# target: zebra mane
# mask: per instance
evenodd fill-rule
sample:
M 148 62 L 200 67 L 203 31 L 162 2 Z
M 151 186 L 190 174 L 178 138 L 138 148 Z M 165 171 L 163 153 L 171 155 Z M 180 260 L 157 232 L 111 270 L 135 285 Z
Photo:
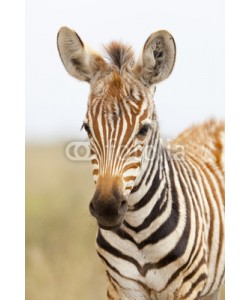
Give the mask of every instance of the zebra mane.
M 120 70 L 125 66 L 130 63 L 132 64 L 134 60 L 134 53 L 131 47 L 132 46 L 129 46 L 117 41 L 113 41 L 106 45 L 104 47 L 105 51 L 107 55 L 107 59 L 110 61 L 111 65 L 113 65 L 117 67 Z

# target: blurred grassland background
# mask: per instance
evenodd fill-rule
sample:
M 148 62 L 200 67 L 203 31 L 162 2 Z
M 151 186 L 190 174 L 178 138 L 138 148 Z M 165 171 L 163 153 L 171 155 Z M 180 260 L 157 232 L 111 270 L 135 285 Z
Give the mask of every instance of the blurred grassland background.
M 88 204 L 94 190 L 91 168 L 90 164 L 85 162 L 73 162 L 67 159 L 64 153 L 65 145 L 35 146 L 27 145 L 26 150 L 26 300 L 61 300 L 106 299 L 106 281 L 104 268 L 95 250 L 96 223 L 89 213 Z

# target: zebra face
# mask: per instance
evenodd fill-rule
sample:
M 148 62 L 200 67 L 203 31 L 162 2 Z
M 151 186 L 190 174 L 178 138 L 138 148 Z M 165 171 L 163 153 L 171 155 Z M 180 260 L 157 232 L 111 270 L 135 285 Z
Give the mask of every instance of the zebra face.
M 92 158 L 94 180 L 97 184 L 100 177 L 107 178 L 120 178 L 122 193 L 128 195 L 132 189 L 141 165 L 142 155 L 144 146 L 152 129 L 154 123 L 152 119 L 153 109 L 152 95 L 150 89 L 146 89 L 137 81 L 132 78 L 128 74 L 121 76 L 116 71 L 109 74 L 107 79 L 98 83 L 97 87 L 93 87 L 89 100 L 87 113 L 85 121 L 83 125 L 88 135 L 90 141 Z
M 91 94 L 89 98 L 88 109 L 83 126 L 88 134 L 91 148 L 94 181 L 96 182 L 96 191 L 89 207 L 91 214 L 97 218 L 100 227 L 105 228 L 114 228 L 121 225 L 128 205 L 127 197 L 130 193 L 140 172 L 141 162 L 142 164 L 143 151 L 154 129 L 153 110 L 152 91 L 136 80 L 128 73 L 121 76 L 116 70 L 105 78 L 91 87 Z
M 63 27 L 58 34 L 58 48 L 61 59 L 68 73 L 80 80 L 89 82 L 91 87 L 86 118 L 83 126 L 87 132 L 90 140 L 94 179 L 96 183 L 96 191 L 90 205 L 90 212 L 97 219 L 99 226 L 105 229 L 113 229 L 118 227 L 122 224 L 128 205 L 128 196 L 139 177 L 145 147 L 149 141 L 154 129 L 155 122 L 153 98 L 154 85 L 170 76 L 175 60 L 175 45 L 173 37 L 166 31 L 162 30 L 154 33 L 148 38 L 144 46 L 142 56 L 135 62 L 133 52 L 130 47 L 117 42 L 110 43 L 105 49 L 110 62 L 105 61 L 102 56 L 91 50 L 84 44 L 76 33 L 69 28 Z

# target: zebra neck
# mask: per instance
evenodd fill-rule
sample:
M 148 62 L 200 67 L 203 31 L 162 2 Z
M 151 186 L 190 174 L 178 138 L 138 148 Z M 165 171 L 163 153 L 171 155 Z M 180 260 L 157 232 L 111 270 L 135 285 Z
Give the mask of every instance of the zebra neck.
M 137 183 L 133 189 L 128 199 L 129 204 L 129 208 L 124 222 L 125 226 L 137 232 L 138 232 L 148 227 L 166 207 L 168 195 L 168 182 L 166 170 L 168 169 L 167 162 L 167 155 L 159 136 L 158 131 L 151 139 L 152 152 L 150 158 L 143 161 L 141 174 L 136 183 Z

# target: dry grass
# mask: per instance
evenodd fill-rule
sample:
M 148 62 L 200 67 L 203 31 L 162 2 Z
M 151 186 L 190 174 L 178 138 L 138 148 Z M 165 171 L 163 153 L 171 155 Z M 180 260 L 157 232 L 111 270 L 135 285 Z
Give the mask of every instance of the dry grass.
M 27 147 L 26 152 L 26 300 L 40 300 L 105 299 L 106 291 L 106 282 L 104 269 L 95 251 L 95 240 L 96 224 L 89 214 L 88 209 L 88 204 L 93 192 L 93 186 L 91 174 L 91 166 L 87 163 L 71 162 L 64 156 L 64 146 L 52 147 Z
M 64 145 L 59 146 L 27 146 L 26 151 L 26 300 L 97 300 L 106 299 L 106 281 L 104 268 L 95 251 L 95 243 L 96 225 L 88 211 L 88 204 L 94 190 L 90 164 L 69 161 L 64 154 Z

